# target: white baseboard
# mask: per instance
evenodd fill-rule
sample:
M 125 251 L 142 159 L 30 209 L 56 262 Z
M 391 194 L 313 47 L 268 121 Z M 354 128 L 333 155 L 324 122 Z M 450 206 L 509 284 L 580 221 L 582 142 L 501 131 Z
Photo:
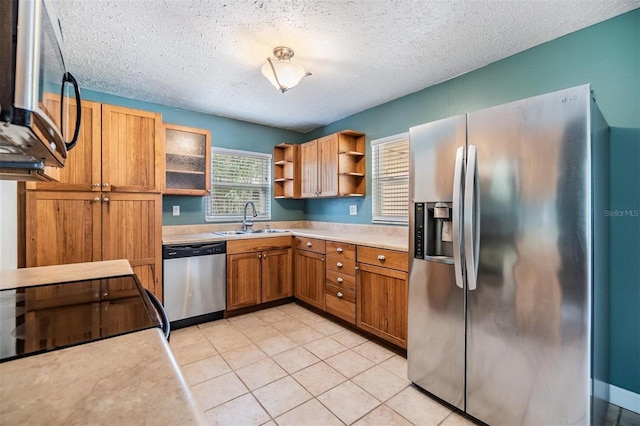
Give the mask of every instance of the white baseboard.
M 609 385 L 609 401 L 613 404 L 626 409 L 632 411 L 636 413 L 640 413 L 640 394 L 635 393 L 631 391 L 611 385 Z

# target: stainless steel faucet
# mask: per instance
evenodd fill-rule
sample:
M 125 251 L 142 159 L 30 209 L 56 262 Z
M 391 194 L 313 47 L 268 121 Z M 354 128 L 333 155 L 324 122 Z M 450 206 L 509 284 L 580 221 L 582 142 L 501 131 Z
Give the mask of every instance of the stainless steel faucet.
M 253 217 L 257 217 L 257 212 L 254 203 L 251 201 L 247 201 L 244 206 L 244 210 L 242 228 L 243 231 L 247 231 L 249 229 L 253 226 L 253 221 L 251 218 L 247 221 L 247 208 L 250 204 L 253 210 Z

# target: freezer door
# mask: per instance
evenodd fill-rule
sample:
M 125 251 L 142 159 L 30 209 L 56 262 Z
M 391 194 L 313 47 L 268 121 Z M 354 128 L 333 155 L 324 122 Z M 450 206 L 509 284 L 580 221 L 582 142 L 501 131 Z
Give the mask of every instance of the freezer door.
M 589 117 L 590 91 L 587 85 L 500 106 L 469 114 L 468 145 L 477 147 L 477 155 L 480 208 L 479 260 L 476 289 L 467 291 L 467 412 L 485 423 L 493 425 L 550 425 L 589 424 L 590 308 L 590 266 Z
M 464 409 L 465 363 L 465 291 L 457 286 L 453 261 L 455 252 L 446 248 L 452 242 L 442 242 L 444 233 L 440 223 L 439 236 L 440 242 L 426 241 L 428 232 L 423 229 L 416 232 L 426 221 L 436 219 L 433 211 L 428 212 L 426 207 L 441 203 L 453 208 L 454 194 L 454 173 L 456 156 L 460 151 L 462 165 L 466 138 L 466 114 L 410 128 L 410 241 L 409 245 L 410 261 L 409 295 L 408 366 L 408 376 L 411 381 L 431 393 L 460 409 Z M 431 256 L 431 245 L 437 246 L 441 256 Z M 435 259 L 428 262 L 425 258 Z M 461 261 L 459 252 L 457 258 Z

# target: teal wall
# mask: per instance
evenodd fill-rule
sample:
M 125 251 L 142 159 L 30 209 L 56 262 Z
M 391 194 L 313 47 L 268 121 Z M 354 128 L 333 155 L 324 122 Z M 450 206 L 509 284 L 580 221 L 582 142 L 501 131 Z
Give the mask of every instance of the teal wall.
M 610 383 L 640 395 L 640 217 L 636 214 L 640 209 L 640 9 L 544 44 L 443 83 L 349 117 L 312 132 L 309 139 L 348 128 L 366 132 L 368 141 L 407 131 L 409 127 L 434 120 L 572 86 L 590 83 L 600 108 L 611 127 L 611 181 L 610 210 L 629 211 L 627 216 L 609 218 L 610 230 L 610 321 Z M 352 199 L 308 200 L 306 215 L 309 220 L 369 223 L 371 219 L 371 196 L 359 201 L 359 216 L 348 216 L 348 205 L 354 203 Z M 370 162 L 367 166 L 367 176 L 372 175 Z M 371 194 L 371 183 L 367 181 L 367 193 Z M 370 159 L 370 146 L 366 152 Z
M 611 127 L 611 210 L 634 211 L 640 208 L 640 9 L 544 44 L 437 85 L 351 116 L 305 135 L 297 133 L 228 119 L 169 108 L 83 90 L 85 98 L 102 102 L 161 112 L 165 121 L 210 129 L 214 146 L 271 152 L 274 145 L 283 141 L 301 142 L 348 128 L 365 132 L 368 141 L 407 131 L 409 127 L 441 118 L 568 87 L 590 83 L 595 93 L 599 106 Z M 611 244 L 610 249 L 611 343 L 611 384 L 640 394 L 640 216 L 609 217 Z M 335 222 L 371 223 L 371 196 L 363 198 L 305 200 L 273 200 L 272 220 L 289 220 L 304 219 Z M 204 223 L 202 198 L 164 196 L 163 224 Z M 171 216 L 171 205 L 181 205 L 182 214 L 178 219 Z M 350 216 L 348 207 L 353 204 L 358 205 L 358 216 Z M 371 194 L 371 182 L 367 181 L 367 194 Z M 367 165 L 367 176 L 371 173 L 370 161 Z M 366 154 L 371 158 L 369 145 Z
M 111 95 L 85 89 L 81 89 L 83 98 L 87 100 L 162 113 L 163 122 L 207 129 L 211 132 L 212 146 L 222 148 L 228 148 L 267 153 L 272 153 L 274 145 L 285 141 L 296 143 L 305 140 L 305 135 L 295 132 L 246 122 L 222 117 L 188 111 Z M 187 196 L 163 196 L 163 225 L 196 224 L 205 223 L 204 216 L 204 198 Z M 272 200 L 272 220 L 303 220 L 305 216 L 305 200 Z M 174 205 L 180 206 L 181 215 L 174 217 L 171 210 Z
M 629 211 L 627 216 L 609 217 L 610 233 L 610 345 L 610 381 L 613 385 L 640 394 L 640 217 L 637 213 L 640 209 L 640 9 L 544 44 L 437 85 L 354 115 L 312 132 L 307 140 L 348 128 L 365 132 L 368 141 L 407 131 L 409 127 L 434 120 L 564 88 L 590 83 L 600 108 L 611 127 L 610 154 L 611 163 L 610 210 Z M 360 207 L 358 217 L 348 216 L 348 204 L 354 204 L 352 199 L 307 200 L 306 217 L 310 220 L 369 223 L 371 219 L 371 196 L 359 201 Z M 371 183 L 367 181 L 367 193 L 371 194 Z M 371 166 L 369 162 L 366 173 L 371 176 Z M 367 146 L 367 154 L 369 159 L 372 151 Z

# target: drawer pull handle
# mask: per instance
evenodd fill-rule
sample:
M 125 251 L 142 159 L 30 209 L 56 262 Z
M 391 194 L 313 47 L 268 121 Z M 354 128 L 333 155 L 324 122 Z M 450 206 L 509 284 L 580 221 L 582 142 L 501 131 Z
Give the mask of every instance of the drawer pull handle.
M 339 247 L 335 250 L 339 253 L 342 253 L 343 251 L 344 250 L 340 247 Z
M 308 247 L 312 247 L 312 243 L 311 242 L 307 242 L 306 245 Z
M 381 254 L 377 256 L 377 259 L 380 261 L 384 261 L 386 259 L 384 255 Z
M 343 281 L 343 278 L 339 277 L 335 280 L 339 283 L 343 283 L 344 279 Z
M 340 262 L 337 262 L 336 265 L 338 268 L 342 268 L 343 266 L 344 265 Z
M 339 298 L 342 298 L 343 296 L 344 295 L 340 292 L 337 292 L 336 296 Z

